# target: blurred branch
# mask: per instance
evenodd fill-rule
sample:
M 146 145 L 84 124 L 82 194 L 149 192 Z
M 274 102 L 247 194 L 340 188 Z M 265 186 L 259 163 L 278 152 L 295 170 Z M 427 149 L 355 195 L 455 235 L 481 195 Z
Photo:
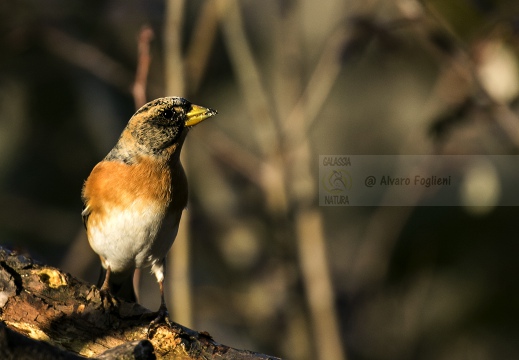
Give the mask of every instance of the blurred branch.
M 118 88 L 123 92 L 127 92 L 130 88 L 133 76 L 133 74 L 118 62 L 92 45 L 84 43 L 59 30 L 51 28 L 46 28 L 42 35 L 48 49 L 60 57 L 73 64 L 86 70 L 107 83 Z
M 519 148 L 519 116 L 511 109 L 509 104 L 493 97 L 489 92 L 480 78 L 479 71 L 482 65 L 480 57 L 480 50 L 494 41 L 499 41 L 500 31 L 496 31 L 502 22 L 493 22 L 491 28 L 486 30 L 486 35 L 477 38 L 468 45 L 460 40 L 440 14 L 429 3 L 423 2 L 423 8 L 429 19 L 432 19 L 434 28 L 426 25 L 427 40 L 431 45 L 432 53 L 437 57 L 441 56 L 447 59 L 442 61 L 450 72 L 445 71 L 441 73 L 436 82 L 433 96 L 446 98 L 445 93 L 452 95 L 452 84 L 447 82 L 453 73 L 465 82 L 461 94 L 458 88 L 454 98 L 459 104 L 470 102 L 480 107 L 484 107 L 488 109 L 492 119 L 503 131 L 516 148 Z M 451 99 L 444 99 L 451 102 Z
M 190 251 L 189 212 L 184 210 L 175 243 L 167 258 L 166 275 L 175 288 L 165 287 L 168 293 L 169 307 L 172 311 L 172 317 L 178 321 L 190 327 L 193 323 L 192 296 L 189 255 Z M 165 28 L 164 32 L 165 50 L 164 54 L 166 94 L 170 96 L 185 96 L 186 89 L 184 57 L 182 53 L 182 41 L 185 0 L 167 0 L 166 5 Z M 188 157 L 188 147 L 186 143 L 182 148 L 181 160 L 189 177 L 186 165 Z
M 259 167 L 262 189 L 266 195 L 268 208 L 272 214 L 280 214 L 284 217 L 288 215 L 289 205 L 295 205 L 296 235 L 302 274 L 309 305 L 318 359 L 345 359 L 334 301 L 335 298 L 326 253 L 326 243 L 323 231 L 321 214 L 312 205 L 315 195 L 315 182 L 310 173 L 311 154 L 307 134 L 309 120 L 315 118 L 327 98 L 341 68 L 339 51 L 344 41 L 343 31 L 339 31 L 329 40 L 308 84 L 288 118 L 283 121 L 283 131 L 274 119 L 278 114 L 271 114 L 273 106 L 262 83 L 260 71 L 256 63 L 247 39 L 238 2 L 231 0 L 218 0 L 219 8 L 224 36 L 237 77 L 251 115 L 255 123 L 255 134 L 260 147 L 263 166 Z M 226 149 L 226 159 L 233 158 L 235 164 L 242 164 L 243 157 L 231 155 L 240 151 Z M 280 93 L 286 93 L 287 87 L 300 92 L 292 81 L 290 84 L 280 84 Z M 281 53 L 279 59 L 286 59 L 284 43 L 279 46 Z M 250 176 L 257 176 L 254 172 L 241 165 Z M 283 102 L 280 106 L 280 114 L 289 104 Z M 286 147 L 283 134 L 291 140 Z M 295 139 L 298 139 L 298 148 L 294 150 Z M 289 161 L 285 158 L 287 154 L 291 155 Z M 292 190 L 288 195 L 287 188 Z
M 324 233 L 321 213 L 315 208 L 298 209 L 296 216 L 296 229 L 298 248 L 298 255 L 310 311 L 318 358 L 322 360 L 332 359 L 339 360 L 347 360 L 343 347 L 340 333 L 339 318 L 335 304 L 335 293 L 333 288 L 326 248 L 326 241 Z
M 519 118 L 517 114 L 511 110 L 509 106 L 501 104 L 494 107 L 492 112 L 493 118 L 500 126 L 509 137 L 512 142 L 516 148 L 519 148 Z
M 273 113 L 271 103 L 267 96 L 267 92 L 263 85 L 261 78 L 261 74 L 247 39 L 240 10 L 240 2 L 233 0 L 217 0 L 218 10 L 220 17 L 220 23 L 224 36 L 224 40 L 228 50 L 231 61 L 241 89 L 243 90 L 245 99 L 249 113 L 255 124 L 255 132 L 262 155 L 267 157 L 272 156 L 272 153 L 276 151 L 276 137 L 278 136 Z
M 147 79 L 151 61 L 150 48 L 150 44 L 154 36 L 153 30 L 148 26 L 144 26 L 141 30 L 138 39 L 138 61 L 134 84 L 133 85 L 132 92 L 134 99 L 136 109 L 138 109 L 146 103 L 146 97 Z
M 189 43 L 185 58 L 186 91 L 191 94 L 197 91 L 206 70 L 213 44 L 216 38 L 217 31 L 218 19 L 216 4 L 214 0 L 206 0 L 198 16 L 194 29 L 194 31 Z
M 185 0 L 168 0 L 166 3 L 165 26 L 164 32 L 165 50 L 165 57 L 164 61 L 165 65 L 166 96 L 184 96 L 185 89 L 184 72 L 184 61 L 182 53 L 182 33 Z
M 262 160 L 252 153 L 248 151 L 244 146 L 238 143 L 233 140 L 223 132 L 218 130 L 213 129 L 210 134 L 203 143 L 210 148 L 210 152 L 219 160 L 225 163 L 246 178 L 252 183 L 261 188 L 263 185 L 260 180 L 261 178 L 260 171 L 265 165 Z
M 322 213 L 314 206 L 317 186 L 311 171 L 313 159 L 309 137 L 309 129 L 312 123 L 318 116 L 334 85 L 342 67 L 340 54 L 345 42 L 345 30 L 342 25 L 328 39 L 306 86 L 302 88 L 296 79 L 291 84 L 281 83 L 281 93 L 295 90 L 299 96 L 294 107 L 289 112 L 288 118 L 283 121 L 284 138 L 287 142 L 281 147 L 285 150 L 284 175 L 285 186 L 289 191 L 289 201 L 294 208 L 295 228 L 299 263 L 309 309 L 317 358 L 323 360 L 329 359 L 346 360 L 346 355 L 343 346 L 340 332 L 339 317 L 335 304 L 335 293 L 333 288 L 327 253 L 327 244 L 323 227 Z M 290 22 L 297 22 L 298 18 L 294 14 L 285 17 L 285 28 L 298 31 Z M 281 44 L 280 49 L 282 53 L 288 51 L 288 44 Z M 280 105 L 285 108 L 292 105 L 289 101 Z M 279 59 L 285 59 L 291 54 L 283 54 Z M 286 40 L 297 41 L 287 36 Z
M 284 132 L 289 138 L 293 139 L 292 146 L 306 137 L 311 127 L 319 117 L 319 114 L 333 87 L 342 68 L 341 57 L 341 52 L 346 45 L 348 38 L 348 32 L 345 25 L 341 25 L 326 41 L 324 48 L 305 88 L 299 99 L 285 122 Z M 295 134 L 294 129 L 300 130 Z
M 235 0 L 217 0 L 218 10 L 220 17 L 220 22 L 231 61 L 240 87 L 243 91 L 249 113 L 254 123 L 254 133 L 261 154 L 268 166 L 263 168 L 259 175 L 263 190 L 266 196 L 267 207 L 274 213 L 282 213 L 286 211 L 287 205 L 287 198 L 285 186 L 283 182 L 283 163 L 279 152 L 281 144 L 280 133 L 272 113 L 272 102 L 268 99 L 266 90 L 261 82 L 261 75 L 246 37 L 242 16 L 240 10 L 240 3 Z

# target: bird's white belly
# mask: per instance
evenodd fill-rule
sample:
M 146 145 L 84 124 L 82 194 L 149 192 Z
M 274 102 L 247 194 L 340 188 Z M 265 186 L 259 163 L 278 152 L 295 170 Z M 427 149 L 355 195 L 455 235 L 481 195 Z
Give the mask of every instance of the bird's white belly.
M 102 256 L 105 260 L 105 265 L 109 265 L 113 273 L 126 273 L 136 268 L 151 266 L 163 260 L 172 244 L 178 231 L 178 223 L 181 214 L 166 214 L 164 210 L 156 206 L 137 206 L 109 212 L 101 223 L 91 229 L 90 236 L 91 245 L 95 252 Z

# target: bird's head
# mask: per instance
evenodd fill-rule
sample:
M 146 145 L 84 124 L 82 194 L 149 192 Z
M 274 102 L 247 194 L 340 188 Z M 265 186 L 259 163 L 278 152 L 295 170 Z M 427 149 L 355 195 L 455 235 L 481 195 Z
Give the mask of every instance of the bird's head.
M 179 97 L 165 97 L 151 101 L 140 108 L 133 116 L 128 123 L 123 136 L 131 136 L 136 143 L 140 150 L 152 154 L 159 155 L 171 148 L 181 146 L 188 129 L 204 120 L 217 114 L 216 110 L 192 104 L 186 99 Z

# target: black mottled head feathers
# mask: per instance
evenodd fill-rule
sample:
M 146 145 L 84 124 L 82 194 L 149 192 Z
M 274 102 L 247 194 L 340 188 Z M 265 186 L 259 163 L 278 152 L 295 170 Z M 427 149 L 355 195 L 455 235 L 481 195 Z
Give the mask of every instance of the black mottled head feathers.
M 179 97 L 166 97 L 154 100 L 141 107 L 130 119 L 118 142 L 105 159 L 109 161 L 120 161 L 130 164 L 135 163 L 137 155 L 146 155 L 170 157 L 175 151 L 181 147 L 188 128 L 216 114 L 215 110 L 209 109 L 192 104 L 186 99 Z
M 176 97 L 168 97 L 166 98 L 160 98 L 146 104 L 139 109 L 130 120 L 127 126 L 127 129 L 138 144 L 142 146 L 143 150 L 148 151 L 154 154 L 159 153 L 172 145 L 178 140 L 184 129 L 187 114 L 191 109 L 191 103 L 184 98 Z

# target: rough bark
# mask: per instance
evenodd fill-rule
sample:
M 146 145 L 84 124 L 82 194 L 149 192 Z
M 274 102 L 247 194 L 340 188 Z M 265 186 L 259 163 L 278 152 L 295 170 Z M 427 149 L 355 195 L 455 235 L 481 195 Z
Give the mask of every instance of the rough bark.
M 164 323 L 152 329 L 148 337 L 148 326 L 155 314 L 137 304 L 117 300 L 116 308 L 105 310 L 98 292 L 95 288 L 55 268 L 38 263 L 28 257 L 20 255 L 0 247 L 0 322 L 0 359 L 18 359 L 29 358 L 33 360 L 61 358 L 65 359 L 90 358 L 115 359 L 172 359 L 267 359 L 274 360 L 278 358 L 243 350 L 236 349 L 216 343 L 208 333 L 195 331 L 175 323 L 170 327 Z

